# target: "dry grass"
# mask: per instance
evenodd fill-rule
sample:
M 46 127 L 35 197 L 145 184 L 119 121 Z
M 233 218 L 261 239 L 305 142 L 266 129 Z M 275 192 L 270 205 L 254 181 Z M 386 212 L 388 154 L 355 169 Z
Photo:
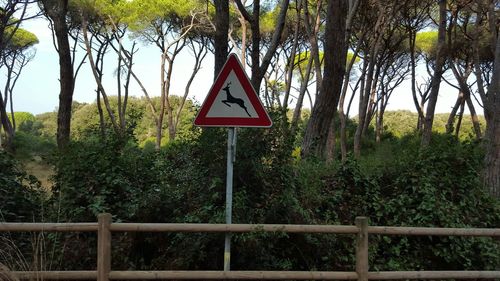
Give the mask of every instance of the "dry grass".
M 11 272 L 14 270 L 20 270 L 24 271 L 28 268 L 26 259 L 22 253 L 12 240 L 11 238 L 2 236 L 0 238 L 0 281 L 16 281 L 20 280 Z
M 0 264 L 0 281 L 21 281 L 13 274 L 12 274 L 11 270 L 6 266 L 1 263 Z
M 4 236 L 0 236 L 0 281 L 20 281 L 19 278 L 12 273 L 14 271 L 42 271 L 47 270 L 45 244 L 45 240 L 43 234 L 33 235 L 31 238 L 31 250 L 30 259 L 28 260 L 23 253 L 15 243 L 8 233 Z M 37 281 L 42 279 L 38 278 L 30 279 L 30 281 Z
M 42 187 L 47 191 L 51 191 L 52 183 L 51 178 L 54 174 L 53 167 L 44 162 L 39 160 L 35 157 L 32 161 L 23 161 L 23 167 L 26 172 L 31 175 L 35 176 L 40 182 Z

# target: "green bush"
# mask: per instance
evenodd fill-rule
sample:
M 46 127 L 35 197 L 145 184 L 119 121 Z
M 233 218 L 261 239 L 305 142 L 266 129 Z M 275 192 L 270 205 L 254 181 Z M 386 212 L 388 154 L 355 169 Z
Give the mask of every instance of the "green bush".
M 136 214 L 139 204 L 138 199 L 143 187 L 148 183 L 148 167 L 153 164 L 146 154 L 142 154 L 140 150 L 132 145 L 127 145 L 124 141 L 108 138 L 104 140 L 96 138 L 86 142 L 72 142 L 69 147 L 59 155 L 55 164 L 56 174 L 55 173 L 53 192 L 58 204 L 57 208 L 61 210 L 63 215 L 62 221 L 95 221 L 97 214 L 104 212 L 110 212 L 119 220 L 129 220 Z
M 372 149 L 377 157 L 330 164 L 314 160 L 295 161 L 292 156 L 293 141 L 286 137 L 286 127 L 276 118 L 272 129 L 239 129 L 234 177 L 233 223 L 352 224 L 356 216 L 364 215 L 369 217 L 372 225 L 459 227 L 498 227 L 500 220 L 500 205 L 482 190 L 478 175 L 482 161 L 481 150 L 477 143 L 463 143 L 451 137 L 434 135 L 432 147 L 420 151 L 418 138 L 411 136 L 400 139 L 386 139 L 387 146 L 381 154 Z M 59 157 L 56 166 L 53 210 L 59 210 L 64 221 L 94 221 L 99 212 L 112 212 L 115 221 L 224 223 L 227 130 L 219 128 L 192 129 L 198 139 L 171 142 L 157 152 L 150 148 L 139 148 L 135 142 L 109 137 L 105 139 L 93 138 L 75 142 Z M 354 235 L 332 235 L 267 233 L 233 234 L 232 269 L 291 270 L 354 270 Z M 370 239 L 370 265 L 374 270 L 493 269 L 500 265 L 499 245 L 495 240 L 442 237 L 386 237 L 373 235 Z M 223 234 L 171 233 L 163 234 L 131 233 L 114 236 L 113 269 L 221 269 L 222 263 Z M 67 269 L 83 263 L 77 258 L 83 254 L 78 249 L 65 254 Z M 70 240 L 91 247 L 94 237 L 77 236 Z M 388 152 L 392 153 L 387 162 L 377 160 L 374 166 L 366 163 L 384 156 Z M 88 260 L 89 267 L 95 261 Z
M 498 227 L 500 223 L 500 205 L 498 201 L 490 197 L 483 189 L 479 178 L 482 156 L 478 145 L 473 143 L 462 143 L 451 137 L 443 135 L 434 135 L 432 144 L 428 149 L 404 153 L 400 156 L 398 165 L 384 173 L 380 179 L 380 207 L 372 218 L 375 224 L 386 225 L 453 227 Z M 392 239 L 385 236 L 380 242 L 378 253 L 387 264 L 375 265 L 379 268 L 391 267 L 395 269 L 495 269 L 500 263 L 500 245 L 492 239 L 478 239 L 443 237 L 421 237 Z
M 53 139 L 48 137 L 42 136 L 33 135 L 32 133 L 21 131 L 16 133 L 14 140 L 14 145 L 16 148 L 16 158 L 20 160 L 30 160 L 34 156 L 39 156 L 46 159 L 51 157 L 56 149 L 56 145 Z
M 10 155 L 0 149 L 0 221 L 17 222 L 27 222 L 40 221 L 42 212 L 43 201 L 44 197 L 39 184 L 35 177 L 28 175 L 20 168 L 20 164 Z

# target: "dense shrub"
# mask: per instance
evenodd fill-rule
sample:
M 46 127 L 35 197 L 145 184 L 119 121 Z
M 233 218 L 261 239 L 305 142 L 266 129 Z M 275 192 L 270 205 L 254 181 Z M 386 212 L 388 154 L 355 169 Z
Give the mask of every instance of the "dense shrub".
M 500 204 L 483 190 L 479 177 L 482 155 L 477 143 L 462 143 L 451 137 L 435 135 L 431 147 L 422 151 L 408 151 L 399 157 L 397 165 L 383 174 L 380 180 L 380 209 L 372 219 L 376 224 L 383 225 L 454 227 L 467 227 L 492 228 L 500 226 Z M 387 264 L 380 263 L 379 268 L 390 267 L 400 269 L 494 269 L 500 265 L 500 245 L 492 239 L 478 239 L 445 237 L 391 238 L 385 237 L 379 241 L 379 248 L 377 252 Z
M 31 132 L 20 131 L 16 133 L 14 140 L 14 145 L 16 148 L 16 158 L 20 160 L 31 160 L 34 156 L 38 156 L 42 158 L 46 159 L 50 158 L 55 150 L 56 146 L 54 140 L 45 136 L 35 135 Z
M 62 216 L 57 216 L 64 221 L 95 221 L 97 214 L 104 212 L 111 212 L 118 220 L 129 220 L 135 216 L 139 207 L 139 200 L 144 188 L 152 183 L 153 177 L 148 174 L 152 173 L 150 167 L 155 164 L 150 154 L 144 153 L 134 145 L 129 145 L 123 141 L 111 138 L 103 140 L 98 138 L 87 141 L 80 141 L 74 142 L 64 151 L 60 154 L 55 165 L 56 173 L 54 179 L 55 184 L 53 188 L 55 203 L 59 204 L 56 209 L 61 211 Z
M 20 168 L 20 164 L 10 155 L 0 149 L 0 221 L 21 221 L 28 222 L 41 220 L 40 217 L 43 204 L 43 194 L 40 189 L 40 185 L 36 178 L 27 174 Z
M 365 157 L 357 160 L 350 158 L 344 163 L 326 163 L 316 160 L 298 160 L 292 157 L 294 141 L 288 134 L 286 121 L 275 115 L 272 129 L 239 129 L 234 174 L 233 223 L 339 224 L 352 225 L 356 216 L 368 216 L 372 225 L 459 227 L 498 227 L 500 223 L 500 204 L 482 190 L 478 175 L 482 164 L 481 148 L 477 143 L 461 142 L 452 137 L 435 135 L 430 149 L 420 150 L 418 137 L 388 138 L 380 145 L 369 148 L 364 152 Z M 227 130 L 219 128 L 192 128 L 189 133 L 194 139 L 171 142 L 158 152 L 148 146 L 141 148 L 135 140 L 110 135 L 103 139 L 97 132 L 74 142 L 55 158 L 55 173 L 50 209 L 51 221 L 95 221 L 98 213 L 111 212 L 114 221 L 163 222 L 224 223 Z M 246 234 L 233 234 L 232 268 L 244 270 L 354 270 L 354 237 L 349 235 L 286 234 L 257 232 Z M 370 235 L 370 265 L 373 270 L 494 269 L 500 265 L 500 248 L 498 242 L 491 239 L 439 237 L 389 237 Z M 185 233 L 126 233 L 113 236 L 113 269 L 218 269 L 222 268 L 223 234 Z M 51 237 L 51 244 L 65 246 L 65 250 L 56 257 L 65 269 L 95 267 L 95 234 L 71 234 Z M 25 181 L 11 173 L 0 178 L 4 181 L 11 180 L 21 185 Z M 15 206 L 23 206 L 24 199 L 14 198 Z

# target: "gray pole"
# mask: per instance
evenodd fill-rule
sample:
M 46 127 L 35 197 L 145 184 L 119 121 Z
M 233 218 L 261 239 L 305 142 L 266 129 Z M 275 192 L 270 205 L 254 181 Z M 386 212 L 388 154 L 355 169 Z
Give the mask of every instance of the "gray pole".
M 232 210 L 233 176 L 233 165 L 235 161 L 236 151 L 236 128 L 233 127 L 228 129 L 227 155 L 227 165 L 226 188 L 226 207 L 225 211 L 226 219 L 226 224 L 232 224 Z M 231 245 L 231 233 L 226 233 L 225 236 L 224 259 L 224 271 L 230 271 L 230 263 L 231 255 L 230 251 Z

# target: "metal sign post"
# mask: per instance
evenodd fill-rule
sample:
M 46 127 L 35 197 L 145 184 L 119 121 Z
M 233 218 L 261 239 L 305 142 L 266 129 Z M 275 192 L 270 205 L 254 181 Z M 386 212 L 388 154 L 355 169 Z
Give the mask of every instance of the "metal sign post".
M 225 212 L 226 224 L 232 224 L 233 165 L 235 161 L 236 141 L 236 127 L 268 128 L 272 126 L 272 122 L 259 97 L 252 85 L 241 63 L 235 54 L 230 54 L 212 86 L 199 111 L 194 121 L 194 126 L 209 127 L 228 127 L 227 160 L 226 193 L 226 208 Z M 231 245 L 231 233 L 226 233 L 225 237 L 224 256 L 224 271 L 230 271 L 230 265 L 231 255 L 230 251 Z
M 225 212 L 226 224 L 232 224 L 232 210 L 233 176 L 233 166 L 235 161 L 236 155 L 236 141 L 237 137 L 236 135 L 237 131 L 235 127 L 233 127 L 228 129 L 227 154 L 227 164 L 226 187 L 226 207 Z M 224 271 L 230 271 L 231 247 L 231 233 L 225 233 L 224 259 Z

